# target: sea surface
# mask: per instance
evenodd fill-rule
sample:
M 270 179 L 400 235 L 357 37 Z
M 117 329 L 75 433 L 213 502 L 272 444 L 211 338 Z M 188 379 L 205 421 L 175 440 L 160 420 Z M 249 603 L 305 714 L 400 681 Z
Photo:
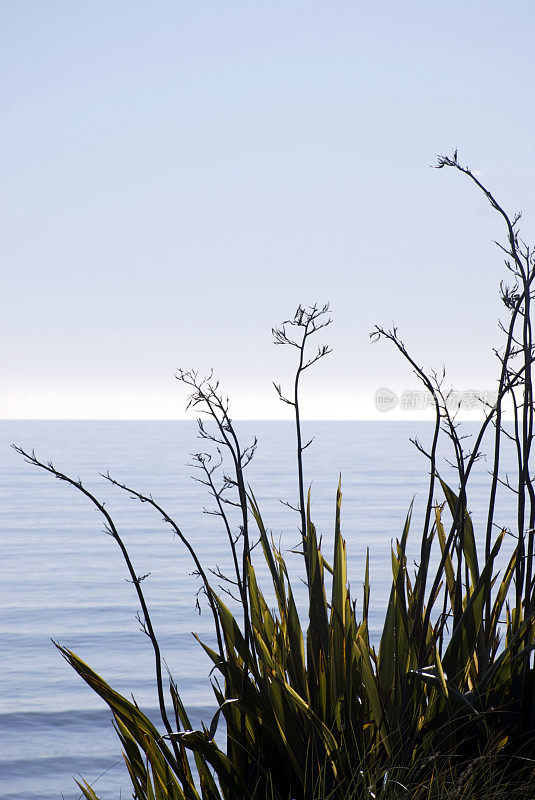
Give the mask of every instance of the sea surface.
M 64 661 L 51 640 L 72 649 L 119 691 L 134 698 L 145 712 L 159 723 L 151 644 L 137 623 L 138 603 L 116 543 L 104 532 L 102 516 L 79 491 L 25 462 L 8 444 L 16 443 L 72 477 L 77 478 L 106 505 L 126 543 L 138 574 L 150 573 L 143 586 L 163 653 L 195 726 L 211 720 L 215 707 L 209 673 L 211 665 L 191 633 L 195 630 L 208 644 L 214 640 L 209 615 L 200 595 L 201 615 L 195 610 L 199 582 L 187 551 L 156 512 L 110 484 L 98 473 L 106 473 L 133 488 L 153 495 L 192 543 L 205 567 L 230 573 L 229 549 L 221 519 L 209 513 L 215 505 L 189 455 L 214 449 L 210 442 L 198 440 L 195 422 L 0 421 L 0 590 L 0 800 L 71 800 L 82 797 L 73 780 L 80 775 L 92 783 L 102 800 L 132 797 L 109 709 Z M 312 512 L 327 558 L 332 551 L 336 488 L 342 475 L 342 533 L 347 542 L 350 583 L 359 609 L 366 552 L 370 551 L 372 634 L 377 638 L 389 588 L 391 541 L 400 536 L 410 504 L 415 499 L 408 553 L 416 557 L 427 492 L 429 462 L 409 441 L 412 436 L 429 446 L 432 430 L 430 422 L 304 422 L 304 435 L 316 437 L 304 455 L 306 484 L 311 486 Z M 299 543 L 297 514 L 281 501 L 297 504 L 294 427 L 288 422 L 249 422 L 235 423 L 244 446 L 258 436 L 258 448 L 246 473 L 261 509 L 266 526 L 285 552 Z M 481 461 L 476 468 L 468 502 L 481 541 L 488 488 L 488 462 Z M 496 520 L 503 524 L 514 524 L 512 496 L 502 491 Z M 301 609 L 305 601 L 299 556 L 287 554 Z M 259 548 L 254 553 L 259 581 L 271 600 L 270 586 Z M 513 468 L 512 453 L 504 453 L 504 472 Z M 476 429 L 475 423 L 464 424 L 466 434 Z M 446 478 L 450 471 L 444 460 L 440 468 Z

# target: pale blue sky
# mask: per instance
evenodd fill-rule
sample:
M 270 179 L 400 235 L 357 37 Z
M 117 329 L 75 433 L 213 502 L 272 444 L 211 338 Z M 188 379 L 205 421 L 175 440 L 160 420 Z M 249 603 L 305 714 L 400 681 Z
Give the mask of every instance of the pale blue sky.
M 501 258 L 490 241 L 504 234 L 498 218 L 462 176 L 429 168 L 436 154 L 459 148 L 460 159 L 472 165 L 509 210 L 524 209 L 523 235 L 533 240 L 535 157 L 534 53 L 535 7 L 532 0 L 521 2 L 218 2 L 5 0 L 0 4 L 2 83 L 1 255 L 5 287 L 1 325 L 0 418 L 166 418 L 182 416 L 184 393 L 173 378 L 175 367 L 214 368 L 232 399 L 235 418 L 272 418 L 289 413 L 274 397 L 270 380 L 289 380 L 291 355 L 271 345 L 270 326 L 291 315 L 298 302 L 331 301 L 335 323 L 324 335 L 336 350 L 303 384 L 303 414 L 311 418 L 371 418 L 376 387 L 417 388 L 416 381 L 387 344 L 371 345 L 367 336 L 374 322 L 397 323 L 411 352 L 425 365 L 448 366 L 451 383 L 458 389 L 492 389 L 495 369 L 490 347 L 499 343 L 497 285 L 502 273 Z

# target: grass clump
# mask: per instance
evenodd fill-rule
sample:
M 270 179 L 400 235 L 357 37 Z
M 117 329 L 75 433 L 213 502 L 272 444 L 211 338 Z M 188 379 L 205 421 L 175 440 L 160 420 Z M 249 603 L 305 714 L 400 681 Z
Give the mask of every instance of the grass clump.
M 414 441 L 429 462 L 429 489 L 420 538 L 420 557 L 414 569 L 408 568 L 406 550 L 411 524 L 411 511 L 391 552 L 393 581 L 378 647 L 369 639 L 369 559 L 366 563 L 362 596 L 357 603 L 347 582 L 346 544 L 342 536 L 340 484 L 336 494 L 333 554 L 330 560 L 324 554 L 313 522 L 304 477 L 299 401 L 300 379 L 304 371 L 330 352 L 325 344 L 308 356 L 308 340 L 329 324 L 328 306 L 299 307 L 293 318 L 274 330 L 275 343 L 296 348 L 298 363 L 290 398 L 276 385 L 277 395 L 294 409 L 297 438 L 298 513 L 308 598 L 308 619 L 300 619 L 285 556 L 272 540 L 245 473 L 257 443 L 242 447 L 217 382 L 182 370 L 177 377 L 191 389 L 190 406 L 204 414 L 198 432 L 218 453 L 197 453 L 194 461 L 215 501 L 232 556 L 233 573 L 225 577 L 239 601 L 239 615 L 232 613 L 175 521 L 149 496 L 105 476 L 115 485 L 159 512 L 189 550 L 213 617 L 216 645 L 200 644 L 214 663 L 212 686 L 219 708 L 211 724 L 194 731 L 175 682 L 164 678 L 163 660 L 138 573 L 106 507 L 80 482 L 17 447 L 26 459 L 81 491 L 104 517 L 108 531 L 120 548 L 140 602 L 142 622 L 154 650 L 157 689 L 163 728 L 159 730 L 137 705 L 116 692 L 73 652 L 57 644 L 64 658 L 111 708 L 132 784 L 133 796 L 139 800 L 323 800 L 414 798 L 418 800 L 532 798 L 535 739 L 534 665 L 535 587 L 534 574 L 535 494 L 529 465 L 533 438 L 532 337 L 530 311 L 535 265 L 532 252 L 518 236 L 518 216 L 510 218 L 470 169 L 461 165 L 455 155 L 439 159 L 437 166 L 455 168 L 476 184 L 505 222 L 507 234 L 504 250 L 511 285 L 501 284 L 501 295 L 508 315 L 499 362 L 497 402 L 484 408 L 484 420 L 471 448 L 467 451 L 440 375 L 426 373 L 408 352 L 396 329 L 374 328 L 373 337 L 393 342 L 434 400 L 435 423 L 430 446 Z M 487 520 L 483 546 L 479 548 L 468 506 L 470 479 L 485 433 L 495 427 Z M 504 561 L 499 557 L 506 532 L 494 523 L 502 442 L 512 443 L 517 457 L 517 475 L 504 480 L 517 499 L 517 516 L 509 531 L 516 538 L 513 553 Z M 449 442 L 457 478 L 454 486 L 440 474 L 436 451 L 441 437 Z M 268 568 L 276 605 L 270 608 L 255 575 L 259 557 Z M 513 410 L 513 431 L 504 429 L 503 415 L 506 402 Z M 214 738 L 218 725 L 226 727 L 226 747 L 219 747 Z M 98 798 L 89 784 L 78 783 L 86 799 Z

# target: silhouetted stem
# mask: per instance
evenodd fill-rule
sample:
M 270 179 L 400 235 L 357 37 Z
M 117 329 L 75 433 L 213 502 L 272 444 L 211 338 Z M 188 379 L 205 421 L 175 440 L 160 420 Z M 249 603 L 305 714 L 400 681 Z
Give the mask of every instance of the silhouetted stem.
M 106 521 L 107 531 L 118 544 L 132 582 L 135 588 L 142 609 L 144 625 L 154 651 L 158 699 L 160 712 L 164 725 L 168 733 L 172 733 L 173 729 L 167 715 L 163 690 L 162 663 L 160 648 L 152 624 L 150 615 L 141 586 L 141 581 L 134 568 L 126 547 L 116 527 L 112 518 L 101 502 L 88 490 L 82 484 L 80 480 L 76 480 L 57 470 L 51 462 L 43 463 L 36 457 L 35 453 L 29 454 L 20 447 L 13 445 L 14 449 L 25 458 L 27 462 L 52 474 L 58 479 L 67 483 L 74 487 L 89 499 L 102 515 Z M 177 745 L 173 742 L 174 755 L 178 762 L 180 756 Z

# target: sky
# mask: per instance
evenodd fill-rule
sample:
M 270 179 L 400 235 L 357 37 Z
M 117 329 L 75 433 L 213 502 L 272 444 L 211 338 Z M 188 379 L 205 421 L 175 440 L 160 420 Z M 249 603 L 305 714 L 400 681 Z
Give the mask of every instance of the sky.
M 302 415 L 310 419 L 409 419 L 427 412 L 404 410 L 403 397 L 422 402 L 416 377 L 388 342 L 371 343 L 373 325 L 397 325 L 407 347 L 421 366 L 447 370 L 447 384 L 461 392 L 491 392 L 496 386 L 497 365 L 492 349 L 500 345 L 498 285 L 506 270 L 494 240 L 504 241 L 504 226 L 481 194 L 460 173 L 431 169 L 437 154 L 457 151 L 509 211 L 523 210 L 522 235 L 534 240 L 535 110 L 534 5 L 532 0 L 451 2 L 267 1 L 95 0 L 91 2 L 6 0 L 0 3 L 1 144 L 0 259 L 3 278 L 0 362 L 0 417 L 6 419 L 171 419 L 183 417 L 187 391 L 175 378 L 177 367 L 215 372 L 237 419 L 288 419 L 291 409 L 278 401 L 271 382 L 290 388 L 296 352 L 274 346 L 270 328 L 293 315 L 298 304 L 331 303 L 333 323 L 316 338 L 334 351 L 303 376 Z M 377 410 L 377 389 L 395 399 L 389 412 Z

